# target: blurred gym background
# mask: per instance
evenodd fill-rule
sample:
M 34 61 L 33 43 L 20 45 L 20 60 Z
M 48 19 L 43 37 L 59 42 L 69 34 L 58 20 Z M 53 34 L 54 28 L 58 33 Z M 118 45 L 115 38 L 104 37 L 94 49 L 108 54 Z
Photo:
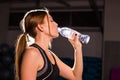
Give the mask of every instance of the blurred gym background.
M 72 28 L 80 32 L 81 33 L 90 35 L 91 38 L 89 43 L 87 45 L 83 45 L 83 59 L 84 67 L 83 76 L 83 80 L 120 80 L 120 62 L 119 64 L 120 58 L 120 36 L 119 38 L 120 30 L 120 8 L 119 10 L 120 5 L 120 1 L 118 0 L 66 0 L 0 0 L 0 80 L 14 80 L 14 69 L 15 45 L 17 38 L 18 35 L 22 33 L 22 32 L 19 27 L 19 23 L 25 13 L 29 10 L 37 8 L 46 7 L 50 10 L 50 14 L 52 15 L 54 20 L 58 23 L 59 26 Z M 74 59 L 73 55 L 73 49 L 72 47 L 67 40 L 67 39 L 60 36 L 60 37 L 53 40 L 52 50 L 56 53 L 61 60 L 71 67 L 73 66 Z M 59 77 L 58 80 L 64 80 L 63 78 Z

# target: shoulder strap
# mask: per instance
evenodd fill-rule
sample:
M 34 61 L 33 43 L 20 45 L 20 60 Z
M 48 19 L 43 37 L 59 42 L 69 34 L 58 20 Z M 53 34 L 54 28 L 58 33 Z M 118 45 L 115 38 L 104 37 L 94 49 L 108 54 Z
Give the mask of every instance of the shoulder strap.
M 56 59 L 54 55 L 55 55 L 50 49 L 49 51 L 52 55 L 55 62 L 55 64 L 57 64 L 56 61 Z
M 46 57 L 45 52 L 40 46 L 36 44 L 34 44 L 30 45 L 38 49 L 40 52 L 44 60 L 44 67 L 43 67 L 41 71 L 40 69 L 40 72 L 36 75 L 39 76 L 40 76 L 45 73 L 48 67 L 48 62 Z

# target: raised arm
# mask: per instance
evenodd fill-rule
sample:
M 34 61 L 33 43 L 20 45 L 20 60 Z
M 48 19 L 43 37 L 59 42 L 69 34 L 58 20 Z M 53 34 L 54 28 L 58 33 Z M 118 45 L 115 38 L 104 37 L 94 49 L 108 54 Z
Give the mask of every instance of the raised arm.
M 79 40 L 77 34 L 73 40 L 69 40 L 70 42 L 73 46 L 75 51 L 73 52 L 75 52 L 74 55 L 74 65 L 72 69 L 73 69 L 73 73 L 75 77 L 75 80 L 82 80 L 83 66 L 83 60 L 82 56 L 83 58 L 82 53 L 82 45 Z
M 69 40 L 72 45 L 74 49 L 74 64 L 73 68 L 71 68 L 65 64 L 56 56 L 56 60 L 59 68 L 60 70 L 60 76 L 61 76 L 67 79 L 68 80 L 82 80 L 83 66 L 82 50 L 82 45 L 80 41 L 79 42 L 78 37 L 79 36 L 75 35 L 73 40 Z

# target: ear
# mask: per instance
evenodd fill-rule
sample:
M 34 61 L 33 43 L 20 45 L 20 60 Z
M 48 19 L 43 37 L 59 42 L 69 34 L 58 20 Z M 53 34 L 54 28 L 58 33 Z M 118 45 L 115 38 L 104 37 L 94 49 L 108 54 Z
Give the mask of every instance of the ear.
M 43 26 L 39 24 L 38 23 L 37 29 L 42 32 L 43 32 Z

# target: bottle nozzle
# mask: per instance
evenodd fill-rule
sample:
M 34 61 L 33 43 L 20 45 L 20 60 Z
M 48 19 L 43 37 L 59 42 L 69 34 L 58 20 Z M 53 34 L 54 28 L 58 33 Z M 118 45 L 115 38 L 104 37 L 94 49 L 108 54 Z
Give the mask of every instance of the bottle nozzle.
M 61 32 L 61 28 L 59 26 L 58 28 L 58 32 Z

